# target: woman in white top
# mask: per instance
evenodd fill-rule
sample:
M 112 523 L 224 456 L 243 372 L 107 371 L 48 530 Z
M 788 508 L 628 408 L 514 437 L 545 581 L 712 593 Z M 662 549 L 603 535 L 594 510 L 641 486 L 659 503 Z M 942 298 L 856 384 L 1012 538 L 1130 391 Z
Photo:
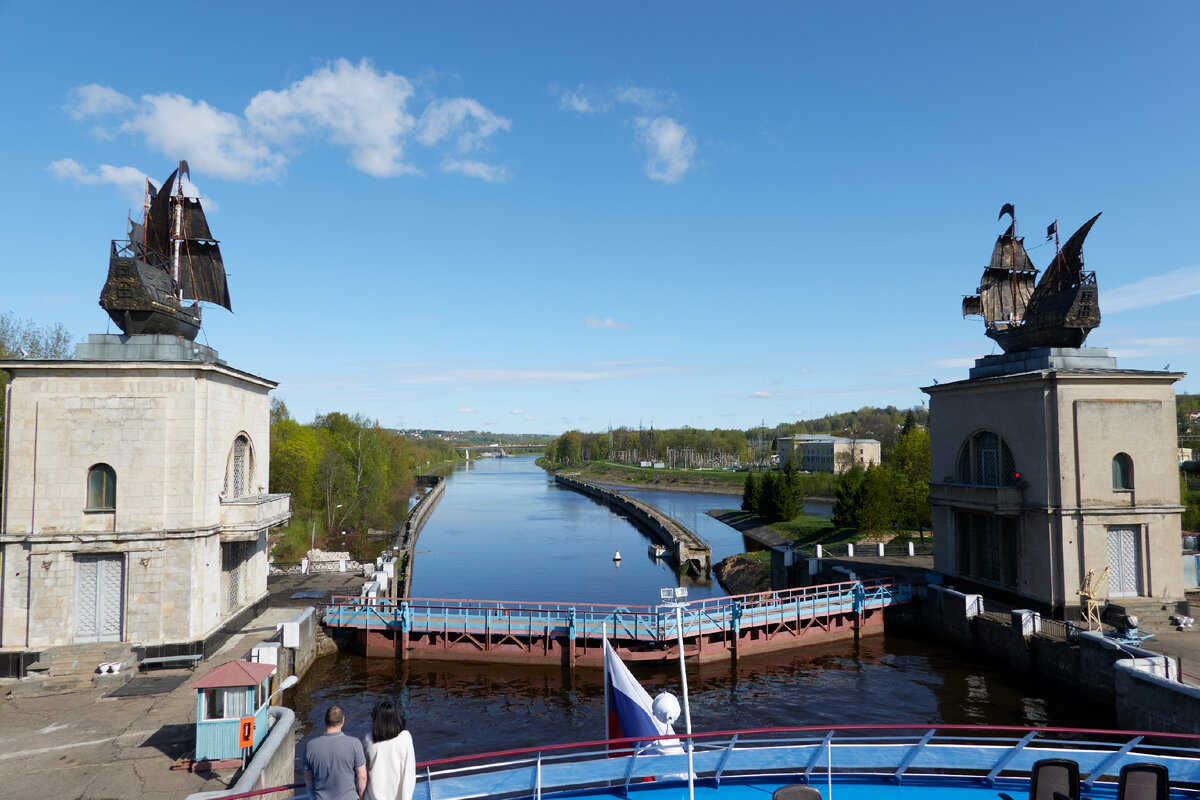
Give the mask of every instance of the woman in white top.
M 383 699 L 376 704 L 372 713 L 372 732 L 364 739 L 368 770 L 368 785 L 362 800 L 411 800 L 415 786 L 415 756 L 411 735 L 405 728 L 405 719 L 390 699 Z

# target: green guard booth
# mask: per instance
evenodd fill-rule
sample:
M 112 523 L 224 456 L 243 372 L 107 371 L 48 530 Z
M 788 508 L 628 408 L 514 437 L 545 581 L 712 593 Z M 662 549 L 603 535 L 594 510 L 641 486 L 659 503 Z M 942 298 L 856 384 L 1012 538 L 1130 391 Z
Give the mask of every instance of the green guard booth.
M 229 662 L 214 669 L 191 685 L 197 692 L 196 721 L 196 747 L 194 762 L 241 758 L 243 754 L 243 747 L 249 746 L 251 752 L 257 748 L 267 733 L 268 723 L 269 679 L 275 668 L 272 664 L 237 660 Z

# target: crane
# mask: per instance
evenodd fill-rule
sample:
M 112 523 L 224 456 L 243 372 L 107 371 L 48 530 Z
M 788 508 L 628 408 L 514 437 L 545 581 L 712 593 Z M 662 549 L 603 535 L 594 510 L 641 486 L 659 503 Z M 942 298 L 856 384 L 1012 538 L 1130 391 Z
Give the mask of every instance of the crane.
M 1085 622 L 1086 621 L 1088 630 L 1102 630 L 1099 608 L 1096 598 L 1106 589 L 1109 576 L 1109 568 L 1107 565 L 1097 576 L 1094 570 L 1089 569 L 1077 593 L 1080 597 Z

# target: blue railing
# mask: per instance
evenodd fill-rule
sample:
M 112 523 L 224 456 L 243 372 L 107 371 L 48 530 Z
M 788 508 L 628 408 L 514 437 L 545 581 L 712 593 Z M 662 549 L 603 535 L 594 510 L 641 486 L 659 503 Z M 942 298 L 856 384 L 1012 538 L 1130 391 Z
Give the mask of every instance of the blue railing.
M 661 643 L 677 638 L 674 606 L 627 606 L 448 599 L 335 597 L 325 608 L 326 625 L 371 629 L 390 629 L 418 633 L 447 630 L 534 635 L 566 635 L 599 639 L 603 630 L 612 638 Z M 910 583 L 885 580 L 850 582 L 701 600 L 681 605 L 684 636 L 710 634 L 808 619 L 877 610 L 913 599 L 913 587 Z

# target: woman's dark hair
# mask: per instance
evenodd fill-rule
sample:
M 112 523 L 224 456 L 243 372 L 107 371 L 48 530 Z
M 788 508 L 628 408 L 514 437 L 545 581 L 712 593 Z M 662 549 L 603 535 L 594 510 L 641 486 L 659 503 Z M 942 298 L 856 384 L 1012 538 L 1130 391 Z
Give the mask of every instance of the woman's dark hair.
M 372 711 L 372 728 L 371 732 L 372 740 L 377 743 L 393 739 L 406 729 L 406 722 L 402 713 L 396 707 L 391 700 L 386 698 L 377 702 Z

